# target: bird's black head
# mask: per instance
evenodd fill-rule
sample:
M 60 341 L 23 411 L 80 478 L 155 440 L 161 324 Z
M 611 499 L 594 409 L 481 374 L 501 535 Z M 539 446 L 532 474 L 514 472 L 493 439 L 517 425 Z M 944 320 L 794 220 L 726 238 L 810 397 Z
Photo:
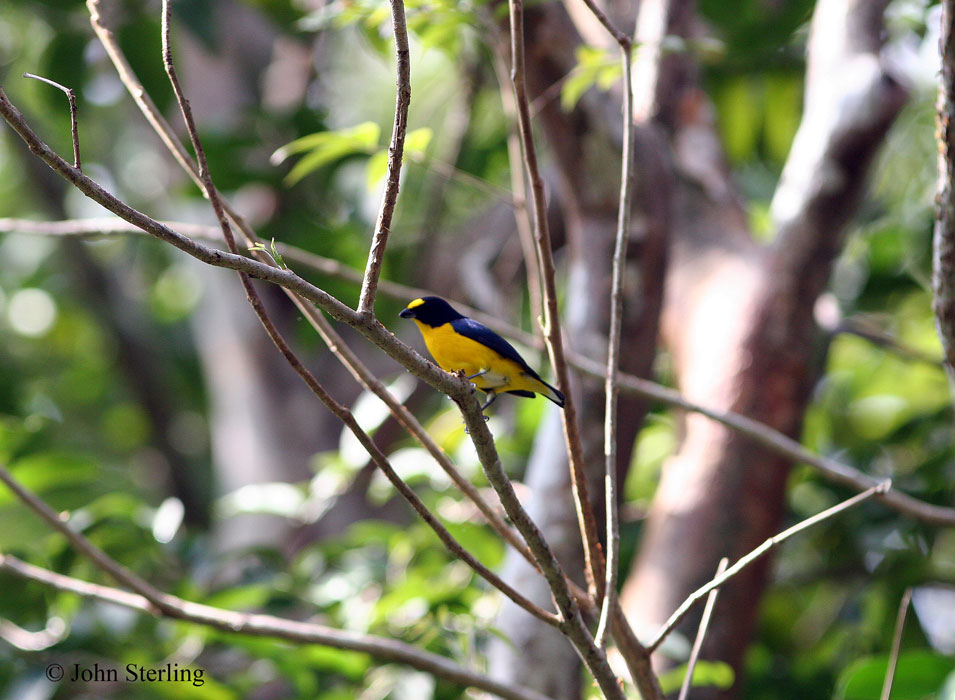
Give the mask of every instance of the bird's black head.
M 426 296 L 410 302 L 406 308 L 399 313 L 400 317 L 414 319 L 429 326 L 436 327 L 463 317 L 460 313 L 454 310 L 444 299 L 434 296 Z

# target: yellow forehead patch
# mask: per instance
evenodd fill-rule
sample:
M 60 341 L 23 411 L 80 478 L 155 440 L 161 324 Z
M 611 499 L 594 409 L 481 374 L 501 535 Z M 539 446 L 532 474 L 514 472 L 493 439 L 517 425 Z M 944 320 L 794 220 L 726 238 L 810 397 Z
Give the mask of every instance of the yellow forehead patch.
M 408 304 L 406 308 L 411 309 L 418 307 L 425 303 L 424 298 L 419 298 L 412 301 Z

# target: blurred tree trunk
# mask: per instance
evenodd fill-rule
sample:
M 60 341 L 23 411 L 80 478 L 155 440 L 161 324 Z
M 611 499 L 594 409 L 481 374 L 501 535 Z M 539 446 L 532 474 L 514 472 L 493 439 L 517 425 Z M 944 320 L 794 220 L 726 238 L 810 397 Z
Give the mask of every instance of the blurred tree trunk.
M 750 236 L 744 204 L 734 184 L 716 131 L 713 107 L 699 85 L 693 55 L 660 51 L 636 71 L 637 120 L 645 119 L 638 173 L 642 196 L 638 198 L 630 260 L 626 305 L 632 315 L 624 334 L 628 372 L 647 376 L 654 351 L 661 278 L 666 271 L 666 295 L 660 333 L 672 356 L 678 387 L 693 401 L 750 416 L 796 437 L 820 361 L 813 311 L 843 244 L 843 231 L 859 200 L 872 159 L 905 99 L 905 93 L 880 63 L 883 2 L 823 0 L 816 8 L 809 47 L 805 112 L 773 205 L 777 236 L 771 246 L 760 246 Z M 623 606 L 638 630 L 655 629 L 694 590 L 712 577 L 721 556 L 740 557 L 778 530 L 784 511 L 788 463 L 700 416 L 686 417 L 678 451 L 667 463 L 638 554 L 623 591 Z M 574 348 L 593 358 L 605 356 L 610 256 L 619 156 L 617 95 L 590 91 L 571 113 L 562 112 L 552 99 L 539 112 L 540 139 L 558 173 L 557 197 L 568 231 L 566 328 Z M 587 16 L 574 9 L 572 22 L 563 5 L 550 3 L 527 10 L 527 57 L 531 95 L 542 95 L 571 70 L 579 36 L 599 37 Z M 751 639 L 770 564 L 766 559 L 739 577 L 722 594 L 704 649 L 704 658 L 725 660 L 741 675 L 742 657 Z M 550 438 L 538 441 L 527 478 L 536 499 L 547 503 L 546 523 L 566 562 L 578 562 L 576 524 L 569 497 L 555 498 L 556 469 L 565 467 L 552 427 L 544 428 Z M 649 51 L 670 34 L 693 39 L 700 31 L 693 1 L 645 0 L 640 6 L 637 40 Z M 561 687 L 556 678 L 571 660 L 521 643 L 540 638 L 526 631 L 533 622 L 509 613 L 499 624 L 515 641 L 515 669 L 535 668 L 539 689 Z M 601 469 L 602 385 L 585 379 L 573 389 L 581 407 L 589 470 L 598 476 Z M 621 473 L 647 407 L 622 402 Z M 691 615 L 680 629 L 691 637 L 699 618 Z M 656 128 L 665 132 L 669 148 L 654 147 Z M 665 175 L 671 168 L 678 176 L 672 192 Z M 665 265 L 665 236 L 670 235 L 670 264 Z M 513 577 L 524 566 L 515 560 L 508 565 Z M 668 232 L 669 201 L 674 201 L 672 231 Z M 725 695 L 736 696 L 739 682 Z
M 663 325 L 665 343 L 672 352 L 680 389 L 691 400 L 754 418 L 797 438 L 805 408 L 820 367 L 818 336 L 812 312 L 844 243 L 844 227 L 857 207 L 872 160 L 907 94 L 880 64 L 884 2 L 823 0 L 816 5 L 808 48 L 805 106 L 802 121 L 771 207 L 777 236 L 769 247 L 759 247 L 751 238 L 717 140 L 710 105 L 690 79 L 663 100 L 658 115 L 670 133 L 678 168 L 683 174 Z M 713 576 L 720 557 L 739 558 L 780 529 L 789 463 L 697 415 L 685 418 L 681 447 L 667 464 L 651 510 L 641 548 L 623 592 L 624 607 L 638 626 L 661 624 L 686 596 Z M 771 563 L 765 559 L 732 581 L 721 593 L 702 657 L 727 661 L 740 675 Z M 691 637 L 700 617 L 690 615 L 679 629 Z M 736 697 L 740 682 L 722 696 Z M 672 73 L 691 76 L 691 66 Z M 673 62 L 689 63 L 687 57 L 673 57 Z M 691 139 L 703 148 L 685 148 Z

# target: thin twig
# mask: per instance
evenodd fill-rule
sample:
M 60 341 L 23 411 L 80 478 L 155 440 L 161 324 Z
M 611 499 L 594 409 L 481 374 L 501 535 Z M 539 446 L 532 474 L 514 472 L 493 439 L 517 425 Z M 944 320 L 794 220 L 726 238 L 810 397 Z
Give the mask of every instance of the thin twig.
M 740 559 L 731 567 L 691 594 L 678 608 L 661 628 L 651 643 L 646 646 L 651 653 L 656 649 L 696 603 L 714 589 L 722 585 L 787 539 L 800 532 L 857 505 L 875 495 L 888 492 L 891 488 L 891 480 L 885 480 L 879 484 L 836 505 L 804 520 L 779 534 L 768 539 L 752 551 Z
M 619 43 L 621 54 L 623 99 L 622 103 L 623 131 L 620 196 L 615 244 L 612 263 L 611 303 L 611 318 L 608 336 L 608 349 L 605 380 L 605 415 L 604 426 L 606 541 L 605 594 L 595 641 L 602 647 L 609 625 L 610 614 L 616 603 L 620 543 L 617 472 L 617 432 L 616 428 L 619 360 L 621 340 L 624 293 L 624 277 L 627 247 L 629 241 L 634 170 L 633 155 L 633 99 L 631 70 L 632 62 L 632 44 L 628 36 L 617 31 L 591 0 L 585 0 L 588 6 L 615 37 Z
M 534 233 L 530 226 L 527 207 L 527 192 L 520 139 L 516 129 L 517 111 L 514 94 L 508 79 L 506 66 L 501 50 L 495 50 L 493 57 L 493 66 L 499 82 L 502 107 L 506 119 L 516 127 L 508 130 L 507 149 L 514 210 L 514 217 L 523 256 L 527 283 L 530 317 L 534 320 L 542 315 L 541 284 L 541 265 L 534 240 Z M 539 325 L 533 324 L 535 341 L 539 335 Z
M 687 664 L 686 671 L 677 700 L 686 700 L 692 682 L 692 678 L 702 645 L 709 623 L 719 590 L 715 587 L 708 595 L 697 633 Z M 723 557 L 718 564 L 716 575 L 720 575 L 725 571 L 728 564 L 728 558 Z
M 627 47 L 632 50 L 632 40 L 628 35 L 619 30 L 596 3 L 591 0 L 582 0 L 591 12 L 594 15 L 620 47 Z M 630 118 L 632 121 L 632 114 Z
M 514 88 L 518 119 L 518 127 L 524 154 L 524 162 L 531 187 L 533 220 L 538 255 L 541 260 L 543 297 L 543 332 L 558 386 L 565 391 L 565 404 L 562 416 L 567 447 L 572 488 L 585 557 L 585 573 L 591 594 L 597 599 L 603 595 L 604 577 L 604 565 L 592 503 L 589 494 L 576 408 L 570 388 L 569 375 L 563 344 L 558 308 L 553 252 L 546 212 L 546 199 L 533 136 L 526 85 L 524 43 L 524 12 L 522 0 L 509 0 L 512 71 L 511 77 Z
M 300 644 L 315 644 L 332 648 L 362 652 L 382 661 L 402 663 L 458 685 L 484 690 L 507 700 L 548 700 L 545 696 L 533 690 L 506 684 L 461 666 L 441 656 L 393 639 L 340 630 L 311 622 L 288 620 L 270 615 L 245 613 L 221 609 L 185 600 L 162 592 L 164 609 L 161 614 L 168 617 L 216 629 L 231 634 L 270 637 Z M 57 590 L 151 614 L 157 614 L 155 604 L 143 595 L 81 580 L 26 563 L 11 555 L 0 553 L 0 569 L 28 580 L 37 582 Z
M 399 190 L 400 174 L 411 94 L 410 73 L 410 55 L 403 0 L 390 0 L 397 66 L 396 89 L 396 104 L 393 130 L 388 155 L 388 165 L 385 189 L 379 211 L 359 299 L 358 310 L 361 315 L 373 315 L 378 283 Z
M 861 338 L 886 351 L 890 352 L 907 361 L 921 362 L 937 368 L 944 368 L 944 360 L 935 354 L 923 351 L 904 342 L 889 332 L 864 319 L 854 318 L 847 318 L 840 323 L 832 330 L 832 334 L 848 334 Z
M 238 254 L 238 249 L 231 227 L 227 218 L 210 173 L 207 160 L 201 142 L 189 102 L 182 89 L 173 60 L 170 36 L 171 12 L 169 0 L 162 0 L 161 26 L 162 46 L 162 61 L 181 111 L 195 154 L 201 190 L 210 201 L 230 253 Z M 248 276 L 241 272 L 239 274 L 246 291 L 250 296 L 250 302 L 256 293 Z
M 892 645 L 883 686 L 881 691 L 880 700 L 889 700 L 899 657 L 901 648 L 903 630 L 912 594 L 912 588 L 910 587 L 905 590 L 900 602 L 893 639 Z
M 81 161 L 78 128 L 77 110 L 74 90 L 47 78 L 30 73 L 24 73 L 23 77 L 40 81 L 56 88 L 65 93 L 68 99 L 70 120 L 71 122 L 71 136 L 74 161 L 74 167 L 78 170 L 82 170 Z

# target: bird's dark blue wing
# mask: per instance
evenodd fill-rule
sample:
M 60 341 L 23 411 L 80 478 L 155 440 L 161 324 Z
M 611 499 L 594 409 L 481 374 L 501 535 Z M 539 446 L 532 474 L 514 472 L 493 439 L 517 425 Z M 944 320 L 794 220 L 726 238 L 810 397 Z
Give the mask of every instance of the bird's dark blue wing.
M 527 364 L 514 347 L 510 343 L 481 323 L 466 317 L 451 321 L 451 325 L 457 333 L 482 344 L 490 348 L 502 356 L 514 362 L 536 379 L 540 377 Z

